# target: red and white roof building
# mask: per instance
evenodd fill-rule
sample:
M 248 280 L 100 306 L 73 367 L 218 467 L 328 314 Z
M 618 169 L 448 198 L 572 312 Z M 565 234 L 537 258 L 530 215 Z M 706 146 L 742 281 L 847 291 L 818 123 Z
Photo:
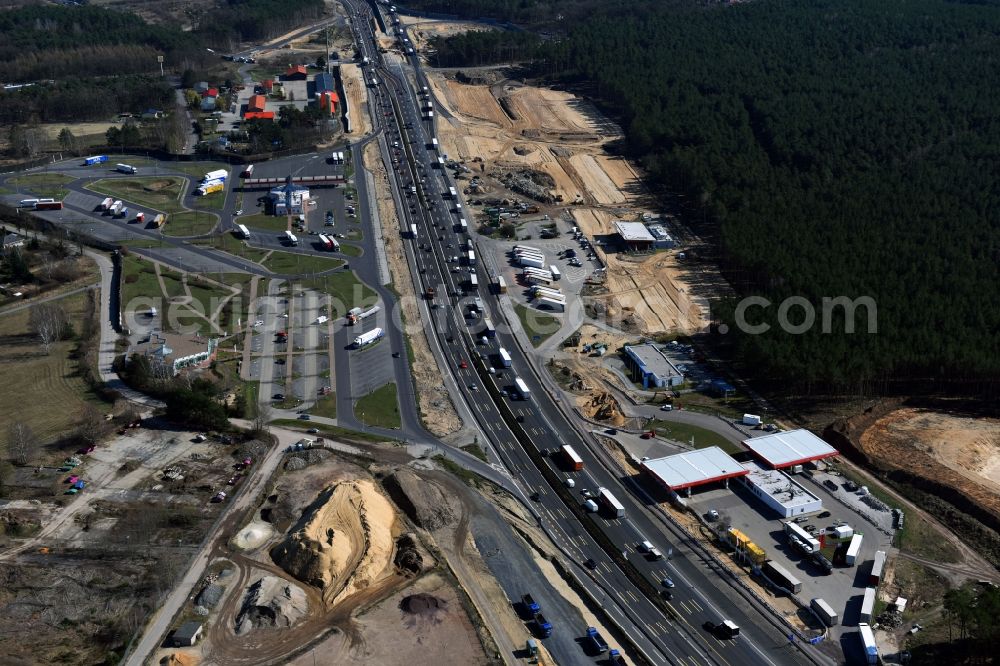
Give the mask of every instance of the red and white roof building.
M 839 455 L 838 451 L 816 435 L 805 429 L 798 429 L 744 440 L 743 445 L 751 452 L 754 457 L 773 469 L 781 469 Z
M 749 471 L 719 447 L 714 446 L 673 455 L 644 461 L 641 466 L 649 476 L 662 486 L 674 492 L 687 489 L 689 494 L 692 487 L 722 482 L 728 485 L 728 479 L 747 475 Z

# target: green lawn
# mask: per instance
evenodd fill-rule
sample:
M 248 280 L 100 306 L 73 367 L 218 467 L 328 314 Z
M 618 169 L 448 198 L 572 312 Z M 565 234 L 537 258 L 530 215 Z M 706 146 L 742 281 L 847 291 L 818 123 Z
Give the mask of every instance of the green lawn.
M 397 428 L 401 426 L 397 397 L 397 389 L 395 383 L 388 383 L 357 401 L 354 408 L 355 416 L 365 424 L 385 428 Z
M 180 203 L 180 197 L 185 184 L 182 178 L 167 176 L 121 179 L 102 179 L 89 184 L 87 188 L 96 192 L 168 213 L 178 213 L 184 210 Z
M 357 246 L 341 243 L 340 253 L 346 256 L 351 257 L 358 257 L 363 254 L 363 250 Z
M 706 448 L 712 446 L 718 446 L 728 453 L 732 454 L 741 452 L 745 450 L 739 445 L 710 430 L 698 426 L 675 422 L 655 419 L 650 426 L 661 436 L 682 443 L 689 444 L 693 438 L 695 448 Z
M 337 410 L 336 397 L 335 393 L 331 392 L 317 401 L 314 406 L 309 411 L 310 414 L 329 418 L 337 418 Z
M 232 233 L 227 233 L 207 239 L 200 239 L 192 242 L 193 244 L 207 247 L 211 247 L 248 260 L 253 262 L 258 263 L 268 254 L 269 250 L 264 250 L 252 247 L 246 245 L 243 239 L 235 237 Z
M 515 310 L 519 319 L 532 344 L 536 347 L 559 330 L 561 323 L 559 318 L 530 309 L 520 304 L 515 304 Z
M 347 271 L 342 271 L 325 276 L 296 280 L 295 282 L 306 288 L 330 294 L 333 316 L 338 317 L 345 316 L 348 310 L 354 307 L 367 307 L 376 303 L 376 295 L 374 291 L 357 279 L 353 272 Z
M 163 234 L 174 236 L 187 236 L 204 235 L 210 233 L 218 221 L 217 215 L 199 211 L 186 211 L 169 215 L 167 222 L 162 228 Z
M 37 173 L 13 177 L 8 179 L 6 183 L 16 185 L 27 190 L 41 198 L 52 198 L 58 200 L 63 200 L 69 191 L 62 186 L 77 180 L 74 177 L 59 173 Z
M 210 194 L 202 196 L 198 196 L 194 198 L 194 205 L 198 208 L 221 210 L 223 207 L 228 193 L 226 189 L 219 192 L 214 192 Z
M 343 265 L 344 261 L 338 259 L 278 251 L 274 251 L 263 263 L 265 267 L 276 273 L 283 274 L 309 274 L 333 269 Z
M 238 222 L 245 225 L 249 228 L 268 231 L 273 231 L 280 234 L 288 229 L 288 221 L 286 216 L 275 216 L 262 213 L 256 213 L 252 215 L 244 215 L 239 218 Z
M 162 292 L 158 283 L 152 263 L 138 258 L 134 254 L 123 258 L 123 285 L 122 302 L 126 309 L 131 301 L 138 297 L 143 296 L 156 298 L 162 296 Z

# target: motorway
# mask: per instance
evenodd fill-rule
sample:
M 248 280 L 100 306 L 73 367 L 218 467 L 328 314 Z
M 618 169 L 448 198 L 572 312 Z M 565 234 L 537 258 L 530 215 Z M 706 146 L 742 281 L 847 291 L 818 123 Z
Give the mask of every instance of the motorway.
M 360 54 L 372 65 L 364 69 L 367 82 L 375 75 L 379 84 L 369 87 L 373 122 L 383 129 L 382 149 L 398 164 L 389 177 L 395 186 L 404 230 L 414 223 L 419 231 L 407 250 L 418 284 L 435 289 L 437 296 L 426 311 L 445 363 L 463 388 L 463 395 L 490 440 L 493 452 L 537 499 L 537 512 L 543 524 L 568 557 L 579 565 L 591 557 L 598 563 L 594 571 L 579 566 L 577 575 L 590 580 L 605 608 L 653 663 L 784 664 L 813 662 L 800 649 L 790 649 L 785 628 L 772 623 L 724 583 L 719 583 L 686 545 L 665 540 L 666 521 L 630 491 L 636 484 L 611 472 L 605 460 L 592 452 L 600 447 L 592 440 L 585 441 L 546 392 L 509 328 L 497 325 L 495 337 L 478 339 L 484 328 L 480 318 L 467 318 L 468 306 L 479 296 L 493 322 L 502 322 L 501 312 L 484 279 L 477 288 L 468 283 L 469 267 L 454 273 L 451 258 L 461 254 L 460 248 L 475 247 L 460 230 L 461 203 L 446 194 L 453 185 L 444 168 L 436 168 L 437 154 L 428 148 L 434 133 L 434 120 L 422 117 L 416 88 L 425 84 L 417 57 L 408 58 L 413 84 L 398 61 L 390 63 L 378 51 L 367 4 L 348 2 Z M 511 354 L 515 371 L 530 389 L 532 398 L 507 405 L 541 451 L 571 444 L 584 460 L 584 471 L 565 473 L 551 456 L 547 461 L 561 476 L 574 478 L 577 489 L 604 487 L 612 490 L 625 507 L 626 518 L 595 518 L 602 531 L 655 586 L 667 575 L 677 583 L 670 606 L 678 621 L 645 596 L 597 545 L 547 482 L 505 423 L 489 391 L 479 389 L 480 383 L 494 379 L 482 371 L 502 346 Z M 733 620 L 743 628 L 739 641 L 719 641 L 700 631 L 704 620 L 718 621 L 724 617 Z M 636 544 L 646 538 L 673 557 L 668 561 L 650 562 L 635 553 Z M 511 372 L 504 380 L 512 385 Z M 398 29 L 401 40 L 406 30 Z

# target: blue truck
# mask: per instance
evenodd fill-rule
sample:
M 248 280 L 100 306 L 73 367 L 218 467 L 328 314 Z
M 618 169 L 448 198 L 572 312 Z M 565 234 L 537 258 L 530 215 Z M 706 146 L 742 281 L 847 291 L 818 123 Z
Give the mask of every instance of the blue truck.
M 87 166 L 91 166 L 96 164 L 105 163 L 108 161 L 108 156 L 104 155 L 98 155 L 85 158 L 84 165 Z
M 593 645 L 594 649 L 601 653 L 608 651 L 609 647 L 607 642 L 603 638 L 599 632 L 595 627 L 588 627 L 586 633 L 587 637 Z
M 609 657 L 608 661 L 611 666 L 626 666 L 626 662 L 623 656 L 619 650 L 615 649 L 611 649 L 609 652 Z
M 540 636 L 545 637 L 551 636 L 552 632 L 552 624 L 540 613 L 536 613 L 534 617 L 534 622 Z
M 533 598 L 531 594 L 524 594 L 522 597 L 522 603 L 526 613 L 531 617 L 540 612 L 540 606 Z

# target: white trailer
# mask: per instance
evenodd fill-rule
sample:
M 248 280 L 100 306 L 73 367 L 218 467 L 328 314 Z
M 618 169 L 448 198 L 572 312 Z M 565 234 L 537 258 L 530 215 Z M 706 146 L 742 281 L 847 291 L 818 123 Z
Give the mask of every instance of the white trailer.
M 524 273 L 522 276 L 525 282 L 532 284 L 540 284 L 547 285 L 551 284 L 551 280 L 541 275 L 532 274 L 528 273 Z
M 124 205 L 121 200 L 115 200 L 112 204 L 108 210 L 113 216 L 118 214 L 118 213 Z
M 411 223 L 410 228 L 410 237 L 414 239 L 416 239 L 418 234 L 417 226 L 415 223 Z
M 863 650 L 865 654 L 867 664 L 877 664 L 879 660 L 878 649 L 874 635 L 869 624 L 865 623 L 858 623 L 859 635 L 862 642 Z
M 526 384 L 520 377 L 516 377 L 514 381 L 515 389 L 518 395 L 521 400 L 529 400 L 531 396 L 530 391 Z
M 447 197 L 452 199 L 456 199 L 457 197 L 457 192 L 455 187 L 449 187 L 448 190 Z
M 875 554 L 871 571 L 869 575 L 869 584 L 874 585 L 878 585 L 881 579 L 883 572 L 886 559 L 886 551 L 877 551 Z
M 107 211 L 114 202 L 113 198 L 107 196 L 98 207 L 99 210 Z M 28 205 L 32 206 L 39 201 L 37 200 L 25 200 L 21 202 L 22 206 Z
M 238 232 L 241 237 L 245 239 L 250 239 L 250 233 L 247 227 L 240 223 L 237 227 Z
M 460 218 L 458 225 L 458 229 L 460 233 L 468 233 L 468 224 L 465 218 Z
M 874 611 L 874 605 L 876 597 L 876 588 L 872 587 L 867 587 L 865 590 L 863 600 L 860 611 L 860 622 L 870 622 Z
M 116 165 L 116 171 L 127 174 L 137 174 L 137 168 L 133 166 L 126 164 L 120 163 Z
M 505 349 L 501 347 L 498 352 L 501 363 L 504 368 L 510 368 L 512 364 L 512 359 L 509 353 Z
M 537 307 L 547 309 L 556 312 L 564 312 L 566 304 L 564 300 L 559 300 L 547 297 L 541 297 L 536 299 L 535 303 Z
M 543 252 L 539 250 L 529 249 L 517 249 L 513 251 L 513 256 L 516 258 L 526 257 L 535 258 L 540 260 L 544 260 L 545 256 Z
M 228 176 L 228 171 L 222 169 L 207 172 L 202 179 L 202 182 L 206 182 L 214 180 L 226 180 Z
M 497 276 L 496 281 L 496 285 L 497 293 L 506 293 L 507 287 L 505 279 L 501 276 Z
M 543 277 L 549 280 L 551 280 L 553 277 L 552 273 L 548 270 L 531 267 L 526 267 L 522 272 L 526 275 L 535 275 Z
M 747 413 L 743 415 L 742 424 L 748 426 L 754 426 L 761 425 L 761 416 Z
M 353 308 L 347 315 L 347 325 L 354 325 L 361 321 L 374 315 L 380 311 L 380 306 L 376 305 L 364 311 L 359 308 Z
M 468 250 L 466 258 L 468 265 L 474 265 L 476 262 L 476 258 L 474 250 Z
M 296 236 L 290 231 L 286 230 L 284 234 L 285 241 L 290 245 L 298 245 L 298 240 Z
M 810 533 L 806 531 L 798 525 L 791 521 L 787 521 L 783 523 L 785 533 L 791 537 L 797 538 L 804 544 L 810 553 L 817 552 L 820 548 L 820 544 Z
M 531 288 L 534 296 L 544 296 L 554 298 L 563 298 L 564 296 L 560 290 L 553 288 L 537 285 Z
M 431 143 L 433 151 L 434 150 L 438 150 L 439 148 L 439 142 L 437 138 L 432 138 Z
M 526 256 L 518 258 L 518 262 L 522 267 L 531 268 L 544 269 L 546 264 L 544 260 Z
M 839 623 L 839 616 L 825 600 L 818 598 L 811 599 L 811 607 L 827 627 L 833 627 Z
M 353 339 L 353 344 L 357 349 L 373 343 L 383 336 L 383 330 L 377 327 L 372 330 L 361 334 Z
M 549 268 L 553 281 L 557 281 L 561 279 L 561 273 L 556 265 L 551 265 Z
M 616 518 L 621 518 L 625 516 L 625 510 L 623 505 L 616 499 L 612 493 L 605 488 L 599 488 L 597 496 L 599 501 L 607 510 L 612 512 Z
M 849 566 L 854 566 L 859 555 L 861 546 L 862 545 L 863 535 L 859 533 L 855 533 L 852 538 L 845 556 L 845 563 Z
M 468 281 L 468 287 L 470 291 L 474 291 L 478 290 L 479 283 L 478 282 L 478 278 L 476 274 L 470 274 Z

